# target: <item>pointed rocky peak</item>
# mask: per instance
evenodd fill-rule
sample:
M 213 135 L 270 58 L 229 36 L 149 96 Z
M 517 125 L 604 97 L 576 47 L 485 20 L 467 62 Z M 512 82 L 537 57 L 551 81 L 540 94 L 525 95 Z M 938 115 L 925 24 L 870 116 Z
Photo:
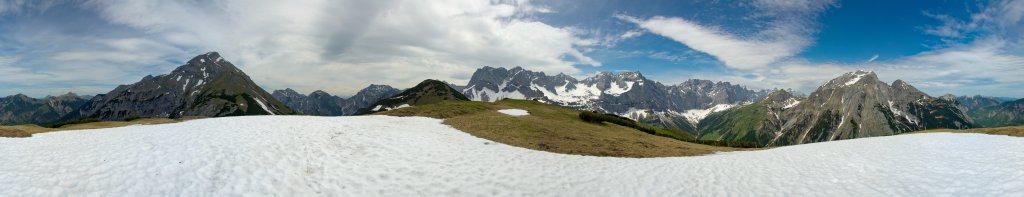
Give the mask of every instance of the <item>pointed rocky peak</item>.
M 305 100 L 307 96 L 299 93 L 291 88 L 287 88 L 283 90 L 276 90 L 271 93 L 271 96 L 284 103 L 290 107 L 297 110 L 302 110 L 300 109 L 296 109 L 297 106 L 291 105 L 298 101 Z M 307 114 L 309 113 L 303 112 Z
M 509 72 L 514 74 L 517 73 L 524 71 L 525 71 L 525 69 L 519 66 L 515 66 L 517 67 L 513 67 L 513 68 L 508 70 Z
M 317 90 L 309 94 L 309 97 L 321 98 L 326 97 L 331 97 L 332 95 L 328 93 L 321 90 Z
M 276 90 L 271 93 L 271 96 L 291 107 L 294 109 L 297 106 L 292 106 L 293 102 L 304 100 L 308 97 L 307 96 L 299 93 L 293 89 L 287 88 L 283 90 Z
M 287 88 L 283 90 L 276 90 L 271 94 L 278 95 L 286 96 L 301 95 L 299 93 L 294 90 L 290 88 Z
M 898 80 L 894 81 L 891 87 L 893 92 L 898 98 L 903 97 L 908 97 L 908 99 L 918 99 L 924 97 L 928 97 L 928 95 L 902 80 Z
M 35 99 L 23 94 L 19 93 L 15 95 L 12 95 L 5 98 L 10 99 L 16 99 L 20 101 L 31 101 Z
M 380 85 L 372 84 L 359 91 L 356 95 L 374 92 L 381 92 L 392 91 L 399 90 L 388 85 Z
M 80 96 L 72 92 L 68 92 L 62 95 L 56 96 L 59 97 L 76 97 L 76 98 Z
M 204 79 L 212 79 L 222 74 L 227 73 L 244 74 L 239 69 L 219 55 L 217 52 L 207 52 L 209 53 L 199 55 L 194 57 L 185 64 L 175 69 L 169 76 L 178 79 L 182 78 L 195 80 Z
M 70 100 L 85 100 L 77 94 L 70 92 L 67 93 L 52 98 L 52 99 L 65 101 Z
M 212 62 L 218 62 L 223 61 L 223 59 L 218 52 L 210 52 L 200 55 L 197 56 L 188 61 L 188 63 L 203 64 L 201 63 Z
M 947 93 L 939 97 L 941 99 L 949 101 L 953 101 L 957 100 L 957 96 L 952 94 Z
M 917 89 L 908 83 L 900 79 L 896 79 L 892 84 L 892 88 L 900 90 L 914 90 L 916 91 Z
M 806 98 L 798 97 L 794 95 L 788 91 L 779 89 L 781 90 L 776 90 L 770 93 L 766 96 L 760 101 L 758 103 L 774 108 L 779 109 L 788 109 L 793 107 L 802 102 Z
M 880 82 L 875 72 L 871 71 L 858 70 L 853 72 L 849 72 L 829 81 L 825 86 L 828 87 L 843 87 L 852 86 L 860 84 L 876 84 Z
M 772 92 L 770 92 L 767 96 L 766 95 L 764 100 L 776 100 L 780 101 L 792 98 L 795 96 L 793 94 L 785 90 L 776 90 Z
M 709 80 L 695 79 L 689 79 L 675 86 L 683 87 L 687 87 L 691 89 L 710 89 L 715 83 Z

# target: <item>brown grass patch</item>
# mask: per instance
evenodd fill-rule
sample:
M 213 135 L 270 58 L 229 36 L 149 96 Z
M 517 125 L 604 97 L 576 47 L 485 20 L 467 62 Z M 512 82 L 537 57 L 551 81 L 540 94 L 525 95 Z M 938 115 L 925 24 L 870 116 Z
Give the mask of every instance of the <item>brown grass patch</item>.
M 144 125 L 159 124 L 174 123 L 201 118 L 203 117 L 186 117 L 179 119 L 157 118 L 142 118 L 129 121 L 107 121 L 76 124 L 64 125 L 58 128 L 49 128 L 31 124 L 10 126 L 0 126 L 0 137 L 31 137 L 33 134 L 60 131 L 80 130 L 108 128 L 121 127 L 133 125 Z
M 444 124 L 478 137 L 514 146 L 536 150 L 581 155 L 628 157 L 657 157 L 705 155 L 725 151 L 752 150 L 737 148 L 712 146 L 686 142 L 670 138 L 648 134 L 635 129 L 607 123 L 598 124 L 585 122 L 579 118 L 579 110 L 524 100 L 503 100 L 494 103 L 482 102 L 449 102 L 405 108 L 378 113 L 383 115 L 404 116 L 422 116 L 438 118 L 445 118 Z M 496 111 L 500 109 L 523 109 L 528 111 L 530 115 L 524 116 L 510 116 Z

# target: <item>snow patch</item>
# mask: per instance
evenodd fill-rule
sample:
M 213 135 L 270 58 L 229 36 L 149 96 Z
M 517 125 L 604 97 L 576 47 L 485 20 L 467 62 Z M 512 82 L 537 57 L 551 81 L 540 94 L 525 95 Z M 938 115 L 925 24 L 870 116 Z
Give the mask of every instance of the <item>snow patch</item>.
M 626 113 L 620 114 L 618 115 L 635 120 L 640 120 L 646 118 L 650 116 L 650 110 L 646 109 L 639 109 L 633 108 L 631 107 Z
M 787 104 L 782 108 L 784 109 L 788 109 L 796 106 L 801 103 L 801 101 L 797 99 L 793 98 L 791 98 L 787 100 Z
M 635 82 L 631 81 L 627 81 L 625 87 L 621 87 L 616 83 L 612 82 L 607 90 L 604 91 L 605 94 L 613 95 L 614 96 L 618 96 L 630 90 Z
M 186 80 L 182 87 L 182 92 L 185 92 L 187 87 L 188 87 L 189 81 L 190 83 L 190 78 L 186 78 Z
M 478 90 L 471 88 L 470 91 L 470 95 L 473 95 L 473 99 L 479 101 L 495 102 L 499 100 L 507 98 L 512 99 L 526 99 L 525 95 L 518 91 L 504 91 L 510 81 L 505 81 L 501 84 L 500 84 L 497 90 L 493 90 L 485 87 L 478 91 Z M 485 95 L 487 98 L 485 101 L 483 98 Z
M 817 143 L 753 151 L 723 153 L 697 157 L 628 158 L 599 157 L 559 154 L 514 147 L 475 137 L 442 124 L 442 120 L 420 117 L 361 116 L 345 117 L 271 116 L 245 116 L 194 120 L 181 123 L 45 133 L 28 138 L 0 138 L 0 196 L 66 196 L 70 195 L 181 196 L 315 196 L 326 195 L 349 196 L 687 196 L 699 194 L 745 196 L 820 196 L 830 194 L 868 196 L 1024 196 L 1024 171 L 1019 170 L 1024 164 L 1024 138 L 994 135 L 953 133 L 912 134 Z
M 701 120 L 708 116 L 710 114 L 716 112 L 724 111 L 733 107 L 738 106 L 731 104 L 719 104 L 706 109 L 695 109 L 687 110 L 681 114 L 689 121 L 695 125 Z
M 498 112 L 508 115 L 513 116 L 522 116 L 529 115 L 528 111 L 520 109 L 501 109 L 503 110 L 498 110 Z
M 847 85 L 847 86 L 855 84 L 865 76 L 868 74 L 866 73 L 858 72 L 853 74 L 856 76 L 852 79 L 846 82 L 845 85 Z
M 595 85 L 587 86 L 582 86 L 582 84 L 573 84 L 576 86 L 571 89 L 568 88 L 569 84 L 568 82 L 561 86 L 554 87 L 555 92 L 550 91 L 544 87 L 531 82 L 531 88 L 544 94 L 544 97 L 552 101 L 563 104 L 574 103 L 583 103 L 587 101 L 599 99 L 601 92 Z
M 277 115 L 272 111 L 265 105 L 261 99 L 257 98 L 253 98 L 253 100 L 255 100 L 259 106 L 271 115 Z
M 399 109 L 409 107 L 411 106 L 408 104 L 403 104 L 401 105 L 400 105 L 392 109 Z

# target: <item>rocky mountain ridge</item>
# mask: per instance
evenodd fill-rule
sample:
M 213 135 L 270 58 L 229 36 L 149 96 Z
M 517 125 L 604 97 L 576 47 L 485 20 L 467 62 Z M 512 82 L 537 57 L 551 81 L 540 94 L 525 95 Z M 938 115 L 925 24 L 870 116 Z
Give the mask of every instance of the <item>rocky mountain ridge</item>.
M 210 52 L 195 57 L 168 74 L 156 76 L 146 76 L 138 82 L 128 85 L 122 85 L 105 94 L 97 95 L 80 108 L 62 119 L 71 120 L 83 117 L 93 117 L 103 120 L 121 120 L 131 117 L 153 117 L 176 118 L 191 116 L 214 117 L 248 115 L 277 115 L 296 114 L 293 110 L 280 102 L 253 82 L 246 74 L 215 52 Z
M 857 71 L 844 74 L 823 84 L 806 98 L 786 98 L 785 93 L 774 94 L 753 105 L 727 110 L 722 113 L 715 114 L 700 123 L 700 138 L 710 140 L 745 140 L 768 146 L 777 146 L 866 137 L 890 135 L 919 130 L 938 128 L 964 129 L 977 127 L 971 118 L 964 113 L 955 103 L 944 99 L 931 97 L 902 80 L 895 80 L 891 86 L 879 80 L 873 71 Z
M 522 99 L 531 99 L 562 106 L 585 110 L 591 110 L 621 115 L 646 123 L 676 129 L 694 134 L 696 123 L 709 112 L 721 110 L 740 104 L 756 101 L 768 93 L 764 90 L 752 90 L 726 82 L 716 82 L 694 79 L 675 85 L 667 85 L 645 78 L 640 72 L 600 72 L 594 76 L 580 80 L 564 74 L 549 76 L 542 72 L 536 72 L 517 67 L 511 69 L 488 67 L 484 67 L 475 71 L 469 82 L 462 91 L 470 100 L 491 102 L 505 98 Z
M 392 96 L 402 91 L 389 86 L 385 85 L 371 85 L 361 90 L 351 97 L 347 99 L 331 95 L 323 91 L 318 90 L 313 92 L 308 95 L 303 95 L 291 89 L 275 90 L 272 95 L 290 107 L 306 115 L 327 116 L 343 116 L 354 115 L 360 110 L 368 107 L 379 100 Z
M 428 79 L 411 88 L 405 90 L 398 94 L 391 97 L 379 100 L 367 108 L 361 109 L 358 114 L 367 114 L 414 106 L 431 104 L 449 101 L 470 101 L 467 97 L 452 87 L 448 83 L 438 80 Z

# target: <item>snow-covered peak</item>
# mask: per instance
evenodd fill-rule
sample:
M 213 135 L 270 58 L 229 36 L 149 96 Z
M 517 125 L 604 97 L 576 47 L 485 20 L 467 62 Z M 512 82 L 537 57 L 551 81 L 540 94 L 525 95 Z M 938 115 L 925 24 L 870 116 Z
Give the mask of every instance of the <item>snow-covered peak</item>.
M 852 77 L 843 84 L 847 86 L 856 84 L 867 76 L 873 76 L 875 72 L 871 71 L 858 70 L 858 71 L 847 73 L 846 76 L 852 76 Z

